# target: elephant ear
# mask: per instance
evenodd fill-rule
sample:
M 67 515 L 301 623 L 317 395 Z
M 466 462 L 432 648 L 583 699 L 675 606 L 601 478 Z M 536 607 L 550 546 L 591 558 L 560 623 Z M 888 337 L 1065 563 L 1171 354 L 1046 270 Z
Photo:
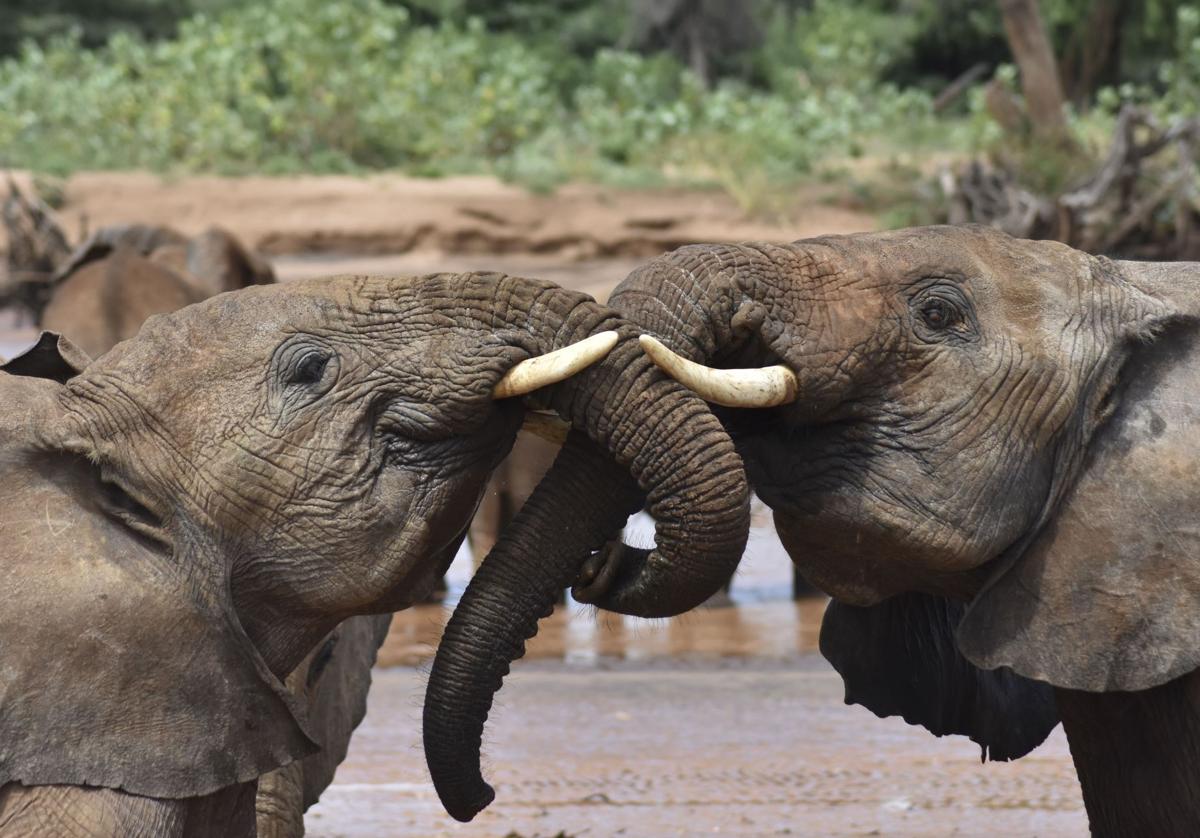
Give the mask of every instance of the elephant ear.
M 260 775 L 316 751 L 306 730 L 303 710 L 266 667 L 233 613 L 222 561 L 206 560 L 201 548 L 176 544 L 173 550 L 130 529 L 120 518 L 138 514 L 136 505 L 103 477 L 68 429 L 63 385 L 45 379 L 0 374 L 0 475 L 0 686 L 0 788 L 9 783 L 107 787 L 156 798 L 196 797 Z
M 23 353 L 0 366 L 0 370 L 18 376 L 44 378 L 63 383 L 83 371 L 91 361 L 87 354 L 66 338 L 53 332 L 43 331 L 34 345 Z
M 272 284 L 275 280 L 273 267 L 260 256 L 246 249 L 233 235 L 219 228 L 210 228 L 189 242 L 186 249 L 186 271 L 205 284 L 209 295 L 235 290 L 257 284 Z
M 963 734 L 981 746 L 983 758 L 1002 761 L 1020 758 L 1043 742 L 1059 721 L 1052 687 L 1026 679 L 1008 670 L 980 670 L 962 656 L 955 645 L 954 633 L 965 607 L 942 597 L 913 593 L 896 596 L 866 608 L 831 601 L 826 611 L 820 634 L 820 650 L 844 679 L 846 704 L 859 703 L 881 717 L 898 716 L 939 736 Z
M 1136 286 L 1174 311 L 1160 324 L 1158 337 L 1135 347 L 1121 372 L 1113 415 L 1094 435 L 1078 478 L 1046 525 L 1013 563 L 992 579 L 973 602 L 958 630 L 959 648 L 981 667 L 1009 666 L 1017 672 L 1061 687 L 1089 691 L 1137 691 L 1156 686 L 1200 667 L 1200 319 L 1200 266 L 1179 264 L 1156 266 L 1125 263 L 1125 273 Z
M 91 262 L 105 258 L 119 248 L 130 248 L 140 255 L 148 255 L 159 247 L 186 244 L 186 238 L 173 229 L 158 225 L 111 225 L 98 230 L 76 248 L 66 261 L 57 266 L 52 282 L 58 283 Z

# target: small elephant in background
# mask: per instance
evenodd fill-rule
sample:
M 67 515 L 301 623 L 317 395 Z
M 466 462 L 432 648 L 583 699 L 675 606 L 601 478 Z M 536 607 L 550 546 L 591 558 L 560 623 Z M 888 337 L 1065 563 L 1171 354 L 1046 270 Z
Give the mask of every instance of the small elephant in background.
M 59 267 L 52 279 L 50 298 L 38 319 L 39 327 L 65 335 L 91 357 L 98 357 L 120 341 L 132 338 L 150 315 L 172 312 L 220 293 L 276 281 L 273 269 L 266 260 L 245 248 L 232 234 L 214 227 L 190 239 L 168 227 L 140 225 L 107 227 L 96 232 Z
M 1200 455 L 1200 263 L 1157 264 L 1113 261 L 1051 242 L 1018 240 L 986 227 L 935 227 L 770 244 L 710 245 L 683 247 L 635 270 L 612 294 L 608 303 L 645 331 L 641 344 L 660 367 L 706 400 L 739 449 L 751 487 L 771 509 L 783 545 L 807 578 L 834 597 L 821 628 L 821 649 L 845 680 L 847 700 L 943 734 L 967 734 L 993 759 L 1017 759 L 1039 744 L 1062 720 L 1094 832 L 1105 835 L 1192 835 L 1200 822 Z M 661 590 L 664 574 L 685 586 L 694 568 L 653 562 L 626 548 L 558 557 L 580 576 L 575 598 L 623 613 L 658 617 L 674 609 Z M 478 740 L 463 736 L 454 754 L 463 771 L 450 782 L 475 782 Z M 555 493 L 578 491 L 573 475 L 556 464 L 537 490 Z M 616 517 L 598 500 L 577 523 Z M 448 637 L 437 657 L 455 661 L 462 653 Z M 628 503 L 592 482 L 593 493 Z
M 330 667 L 366 674 L 382 633 L 370 617 L 408 607 L 442 574 L 461 543 L 490 472 L 508 451 L 529 405 L 556 413 L 573 427 L 563 454 L 599 446 L 605 482 L 616 471 L 658 500 L 664 557 L 702 555 L 714 569 L 693 595 L 709 595 L 739 559 L 748 522 L 748 495 L 731 442 L 697 397 L 659 372 L 640 352 L 635 331 L 589 297 L 542 282 L 492 273 L 417 277 L 341 277 L 243 289 L 147 321 L 137 335 L 92 362 L 68 341 L 46 332 L 36 346 L 0 369 L 0 532 L 0 835 L 26 835 L 54 824 L 58 835 L 254 835 L 265 811 L 256 798 L 260 779 L 276 772 L 270 804 L 308 798 L 327 781 L 362 710 L 338 699 L 347 682 Z M 522 512 L 540 523 L 517 539 L 502 538 L 495 551 L 535 559 L 605 535 L 578 527 L 568 514 L 583 502 L 578 496 L 535 497 Z M 508 601 L 567 583 L 488 560 L 476 577 L 498 605 L 470 629 L 489 638 L 509 629 Z M 707 443 L 694 471 L 659 460 L 648 453 L 699 439 Z M 683 526 L 675 511 L 696 508 L 733 535 L 718 544 Z M 702 472 L 715 457 L 729 489 L 710 499 Z M 366 686 L 349 683 L 350 701 L 359 702 Z M 341 656 L 343 642 L 362 656 Z

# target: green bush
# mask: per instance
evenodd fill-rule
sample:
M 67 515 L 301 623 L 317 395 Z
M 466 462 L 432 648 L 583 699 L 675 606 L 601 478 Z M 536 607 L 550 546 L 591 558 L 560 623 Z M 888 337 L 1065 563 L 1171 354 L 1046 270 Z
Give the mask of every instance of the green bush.
M 673 59 L 605 49 L 584 58 L 551 39 L 531 39 L 507 30 L 490 30 L 478 18 L 416 23 L 407 8 L 374 0 L 268 0 L 214 15 L 199 15 L 181 23 L 176 38 L 151 42 L 122 32 L 97 51 L 84 49 L 77 34 L 23 47 L 19 55 L 0 64 L 0 164 L 60 172 L 84 168 L 138 168 L 230 172 L 346 171 L 392 167 L 423 174 L 488 170 L 544 189 L 571 177 L 642 183 L 665 179 L 722 183 L 750 207 L 760 186 L 782 187 L 827 157 L 857 154 L 873 142 L 932 124 L 927 95 L 877 83 L 880 59 L 864 57 L 879 27 L 821 1 L 789 30 L 797 39 L 796 58 L 765 86 L 730 80 L 709 91 Z

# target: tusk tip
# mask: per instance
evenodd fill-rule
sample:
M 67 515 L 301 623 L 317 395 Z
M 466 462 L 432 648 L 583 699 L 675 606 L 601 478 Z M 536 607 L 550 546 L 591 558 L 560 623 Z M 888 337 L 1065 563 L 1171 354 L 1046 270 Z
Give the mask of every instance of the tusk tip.
M 619 340 L 619 333 L 613 329 L 608 331 L 601 332 L 583 341 L 594 341 L 596 349 L 606 354 L 614 348 Z
M 792 402 L 798 397 L 799 385 L 795 373 L 783 364 L 757 369 L 723 369 L 711 368 L 678 355 L 656 338 L 645 334 L 639 336 L 639 343 L 645 353 L 658 368 L 709 402 L 729 407 L 756 408 L 774 407 Z
M 559 382 L 583 370 L 605 357 L 617 344 L 620 335 L 615 331 L 611 330 L 595 334 L 567 347 L 523 361 L 512 368 L 497 384 L 493 391 L 493 398 L 499 399 L 525 395 L 539 388 Z
M 673 354 L 659 339 L 647 334 L 643 334 L 638 337 L 639 344 L 643 351 L 657 364 L 661 366 L 663 362 Z

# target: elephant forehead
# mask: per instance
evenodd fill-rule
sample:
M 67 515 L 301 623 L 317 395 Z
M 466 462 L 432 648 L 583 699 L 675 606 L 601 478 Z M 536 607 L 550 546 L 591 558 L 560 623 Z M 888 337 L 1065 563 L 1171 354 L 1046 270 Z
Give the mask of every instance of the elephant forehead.
M 1031 348 L 1040 344 L 1056 348 L 1073 323 L 1084 317 L 1106 292 L 1107 284 L 1092 281 L 1092 257 L 1058 243 L 1015 239 L 991 228 L 940 226 L 814 240 L 836 252 L 844 273 L 859 275 L 858 286 L 897 290 L 926 277 L 943 277 L 962 283 L 980 310 L 985 331 L 1002 331 Z

